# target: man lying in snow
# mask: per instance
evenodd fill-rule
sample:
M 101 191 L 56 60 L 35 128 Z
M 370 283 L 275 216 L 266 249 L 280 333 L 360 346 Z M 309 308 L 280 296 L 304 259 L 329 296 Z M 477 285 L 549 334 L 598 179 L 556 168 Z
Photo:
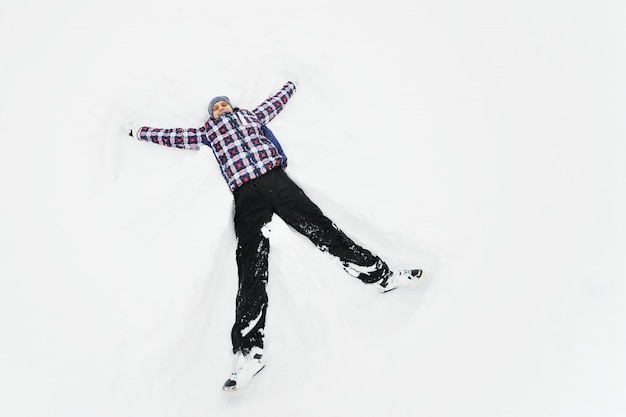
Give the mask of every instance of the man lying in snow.
M 348 273 L 382 292 L 387 292 L 421 277 L 422 270 L 390 270 L 382 259 L 354 242 L 327 217 L 285 173 L 287 159 L 279 143 L 266 125 L 279 114 L 297 89 L 294 83 L 288 81 L 279 91 L 252 110 L 234 108 L 226 96 L 218 96 L 211 101 L 208 109 L 210 116 L 203 127 L 167 129 L 143 127 L 129 133 L 141 140 L 173 147 L 198 150 L 202 144 L 211 148 L 221 169 L 222 174 L 233 194 L 235 205 L 234 223 L 237 240 L 236 259 L 238 267 L 239 285 L 236 301 L 236 318 L 231 334 L 235 363 L 235 368 L 223 388 L 227 390 L 236 390 L 245 384 L 264 367 L 262 356 L 267 300 L 269 240 L 264 230 L 275 212 L 289 225 L 305 236 L 320 249 L 338 258 Z

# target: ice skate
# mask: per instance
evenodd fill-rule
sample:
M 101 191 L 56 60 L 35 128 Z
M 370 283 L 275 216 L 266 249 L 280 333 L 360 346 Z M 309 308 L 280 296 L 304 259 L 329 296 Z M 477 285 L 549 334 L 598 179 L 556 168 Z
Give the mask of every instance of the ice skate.
M 402 270 L 392 270 L 382 279 L 374 284 L 377 288 L 379 292 L 384 293 L 388 292 L 400 287 L 412 285 L 422 276 L 422 269 L 404 269 Z
M 228 391 L 234 391 L 240 389 L 251 381 L 253 377 L 263 369 L 265 365 L 262 359 L 262 355 L 263 353 L 261 348 L 256 347 L 245 353 L 239 352 L 236 354 L 235 365 L 230 377 L 223 385 L 223 390 Z

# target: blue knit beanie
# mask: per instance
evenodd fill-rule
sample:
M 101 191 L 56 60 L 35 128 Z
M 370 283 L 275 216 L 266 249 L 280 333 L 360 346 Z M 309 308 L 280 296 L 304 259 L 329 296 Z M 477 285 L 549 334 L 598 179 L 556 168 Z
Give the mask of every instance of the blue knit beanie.
M 218 102 L 223 101 L 227 102 L 232 108 L 232 105 L 228 97 L 224 96 L 217 96 L 211 100 L 209 105 L 208 108 L 209 113 L 212 119 L 213 117 L 213 106 Z

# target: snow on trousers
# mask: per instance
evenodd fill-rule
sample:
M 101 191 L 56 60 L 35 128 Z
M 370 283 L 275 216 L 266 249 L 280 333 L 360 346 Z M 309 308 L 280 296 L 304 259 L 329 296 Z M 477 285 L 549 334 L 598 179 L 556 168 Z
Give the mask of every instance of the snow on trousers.
M 231 333 L 233 352 L 246 351 L 256 346 L 262 348 L 268 298 L 266 290 L 268 274 L 269 239 L 263 234 L 263 228 L 271 219 L 274 212 L 289 225 L 305 236 L 320 249 L 338 257 L 340 261 L 367 267 L 378 263 L 379 267 L 368 274 L 363 273 L 357 277 L 366 283 L 373 283 L 382 278 L 389 270 L 386 264 L 378 257 L 355 243 L 328 218 L 323 213 L 287 175 L 283 169 L 277 168 L 256 179 L 241 186 L 233 192 L 235 203 L 235 230 L 237 238 L 236 258 L 238 267 L 239 286 L 236 302 L 236 319 Z

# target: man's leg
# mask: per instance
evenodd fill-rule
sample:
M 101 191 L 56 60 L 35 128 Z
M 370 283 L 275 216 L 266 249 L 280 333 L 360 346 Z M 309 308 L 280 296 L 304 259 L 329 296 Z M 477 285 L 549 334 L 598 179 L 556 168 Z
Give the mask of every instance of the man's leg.
M 238 267 L 239 287 L 236 300 L 236 317 L 231 334 L 234 353 L 241 351 L 246 352 L 255 347 L 263 348 L 265 317 L 268 301 L 266 289 L 268 278 L 268 268 L 269 240 L 262 233 L 262 227 L 271 220 L 272 214 L 271 204 L 255 184 L 247 184 L 234 193 L 235 201 L 235 230 L 237 238 L 236 258 Z
M 347 272 L 366 283 L 372 283 L 378 281 L 388 274 L 389 269 L 384 261 L 366 249 L 358 245 L 352 240 L 329 219 L 322 212 L 306 195 L 301 188 L 294 183 L 284 172 L 280 171 L 276 177 L 276 183 L 274 194 L 274 208 L 277 214 L 288 224 L 311 240 L 318 248 L 339 258 Z

